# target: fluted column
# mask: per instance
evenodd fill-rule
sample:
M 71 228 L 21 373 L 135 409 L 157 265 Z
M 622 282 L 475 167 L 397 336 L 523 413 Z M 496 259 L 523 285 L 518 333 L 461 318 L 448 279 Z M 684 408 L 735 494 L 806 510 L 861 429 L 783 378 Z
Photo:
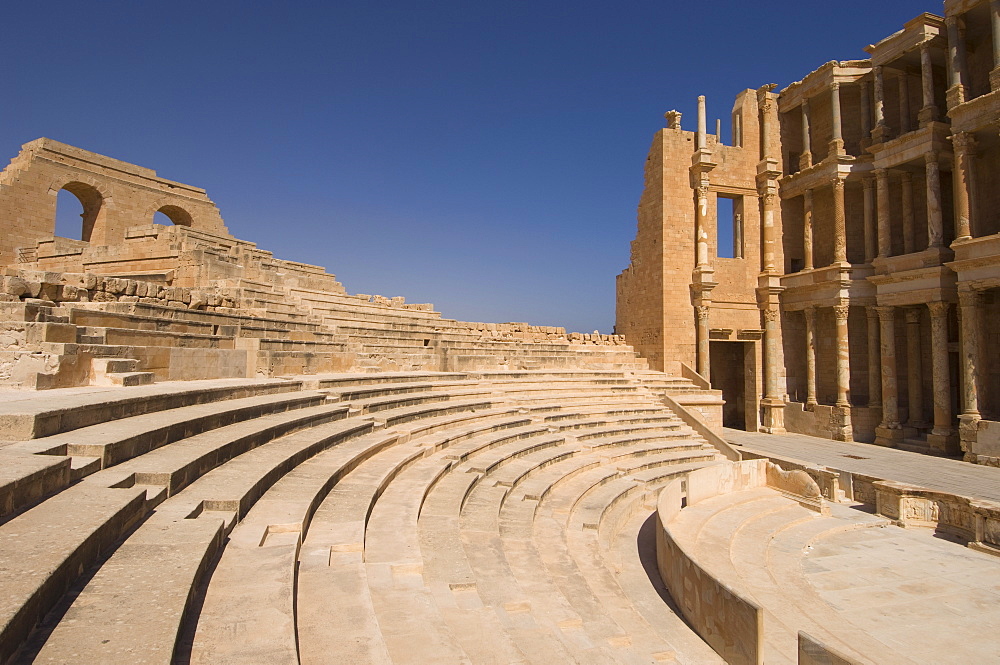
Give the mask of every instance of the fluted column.
M 881 374 L 880 370 L 881 362 L 880 342 L 878 313 L 874 307 L 866 307 L 868 342 L 868 380 L 869 398 L 868 407 L 876 408 L 881 406 Z
M 979 341 L 979 291 L 959 291 L 961 330 L 961 346 L 960 350 L 962 381 L 962 415 L 979 418 L 978 387 Z
M 954 189 L 955 229 L 956 240 L 970 239 L 973 228 L 971 186 L 973 176 L 972 163 L 975 147 L 975 140 L 973 135 L 967 132 L 960 132 L 953 135 L 952 139 L 955 155 L 955 166 L 953 176 Z
M 913 198 L 912 181 L 912 174 L 905 170 L 902 175 L 902 206 L 904 253 L 908 254 L 915 251 L 914 224 Z
M 834 204 L 834 263 L 841 263 L 847 262 L 847 246 L 846 223 L 845 194 L 845 183 L 844 179 L 838 176 L 833 182 Z
M 813 227 L 813 198 L 811 189 L 806 189 L 803 195 L 803 238 L 804 270 L 811 270 L 814 268 Z
M 920 343 L 920 310 L 915 308 L 909 308 L 904 311 L 907 327 L 907 366 L 908 416 L 908 424 L 913 427 L 923 427 L 923 421 L 922 382 L 924 378 L 921 369 L 922 361 Z
M 937 119 L 937 109 L 934 102 L 933 85 L 933 73 L 930 49 L 930 42 L 925 41 L 921 43 L 920 48 L 921 72 L 922 94 L 922 107 L 918 114 L 918 119 L 921 127 Z
M 878 257 L 883 259 L 891 256 L 891 221 L 889 199 L 889 184 L 888 171 L 884 169 L 875 169 L 877 185 L 877 215 Z
M 893 440 L 901 438 L 895 431 L 900 429 L 898 410 L 898 399 L 896 373 L 895 344 L 895 312 L 893 306 L 877 306 L 876 310 L 880 324 L 881 371 L 882 403 L 882 420 L 876 441 L 882 445 L 893 445 Z
M 840 82 L 834 82 L 831 86 L 831 103 L 832 125 L 832 138 L 830 146 L 830 154 L 843 154 L 844 150 L 844 144 L 842 134 L 841 105 L 840 92 Z
M 865 250 L 865 262 L 870 264 L 877 255 L 877 236 L 875 202 L 875 180 L 870 177 L 865 177 L 862 182 L 863 187 L 863 191 Z
M 931 326 L 931 338 L 933 405 L 933 427 L 929 441 L 933 442 L 934 436 L 944 439 L 938 447 L 946 448 L 948 439 L 953 435 L 950 375 L 948 356 L 948 313 L 950 305 L 945 302 L 928 302 Z
M 763 272 L 775 272 L 775 209 L 777 205 L 777 194 L 774 187 L 768 187 L 762 196 L 763 216 L 762 233 L 763 255 Z
M 809 307 L 804 310 L 806 326 L 806 379 L 807 383 L 806 388 L 806 408 L 811 409 L 817 405 L 816 388 L 816 363 L 815 340 L 815 307 Z
M 801 106 L 802 132 L 802 141 L 803 149 L 799 164 L 800 169 L 809 168 L 812 164 L 809 109 L 809 103 L 808 99 L 804 99 Z
M 926 192 L 928 244 L 931 247 L 941 247 L 943 243 L 943 215 L 940 180 L 940 168 L 936 154 L 931 152 L 925 154 L 926 176 Z
M 699 305 L 695 307 L 697 323 L 696 331 L 697 339 L 697 372 L 708 381 L 710 378 L 710 360 L 709 307 L 704 305 Z

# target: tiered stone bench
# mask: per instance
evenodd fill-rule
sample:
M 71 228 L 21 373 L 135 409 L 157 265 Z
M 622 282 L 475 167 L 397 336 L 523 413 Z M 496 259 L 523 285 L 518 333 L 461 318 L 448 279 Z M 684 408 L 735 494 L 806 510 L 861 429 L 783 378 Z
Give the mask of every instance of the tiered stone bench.
M 622 586 L 595 536 L 615 541 L 665 481 L 724 458 L 637 381 L 619 371 L 415 372 L 322 375 L 303 378 L 170 383 L 130 388 L 76 388 L 44 393 L 41 399 L 0 401 L 0 416 L 24 439 L 0 444 L 0 457 L 44 462 L 6 468 L 7 517 L 0 525 L 4 601 L 0 660 L 55 662 L 354 663 L 361 662 L 538 662 L 556 657 L 577 662 L 649 662 L 689 656 L 701 662 L 718 662 L 713 653 L 679 623 L 660 629 L 630 604 L 633 591 L 648 600 L 657 593 L 648 577 L 641 591 Z M 581 533 L 589 542 L 584 554 L 568 546 Z M 15 556 L 29 546 L 35 558 Z

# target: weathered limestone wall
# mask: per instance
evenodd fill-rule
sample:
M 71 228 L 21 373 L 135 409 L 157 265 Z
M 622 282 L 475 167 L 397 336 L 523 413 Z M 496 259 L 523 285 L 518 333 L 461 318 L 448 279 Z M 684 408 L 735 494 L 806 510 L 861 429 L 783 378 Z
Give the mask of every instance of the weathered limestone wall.
M 79 198 L 84 207 L 82 238 L 95 244 L 114 245 L 124 241 L 127 228 L 138 223 L 151 222 L 156 211 L 163 211 L 174 223 L 223 236 L 228 235 L 219 211 L 202 189 L 159 178 L 154 171 L 47 139 L 41 138 L 24 145 L 20 153 L 0 175 L 0 210 L 5 211 L 0 221 L 0 264 L 11 264 L 17 262 L 16 249 L 33 247 L 36 241 L 54 236 L 56 203 L 59 190 L 67 189 Z

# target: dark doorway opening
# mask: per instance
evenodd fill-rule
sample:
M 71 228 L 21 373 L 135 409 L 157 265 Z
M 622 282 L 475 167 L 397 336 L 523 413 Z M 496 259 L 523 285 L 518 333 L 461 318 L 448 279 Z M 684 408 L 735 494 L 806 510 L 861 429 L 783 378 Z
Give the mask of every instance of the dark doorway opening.
M 746 342 L 710 341 L 710 371 L 712 388 L 722 391 L 724 402 L 723 411 L 723 426 L 746 431 L 746 384 L 750 375 L 746 364 L 748 353 L 753 353 Z

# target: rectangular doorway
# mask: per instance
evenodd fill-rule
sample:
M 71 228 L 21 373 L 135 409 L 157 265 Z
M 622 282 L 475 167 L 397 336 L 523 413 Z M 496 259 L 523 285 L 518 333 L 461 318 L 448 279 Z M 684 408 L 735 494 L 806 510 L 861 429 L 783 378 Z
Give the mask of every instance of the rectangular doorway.
M 743 430 L 747 430 L 747 396 L 753 394 L 754 378 L 752 361 L 753 362 L 753 342 L 731 341 L 710 341 L 710 382 L 713 389 L 720 390 L 725 401 L 723 408 L 723 426 Z

